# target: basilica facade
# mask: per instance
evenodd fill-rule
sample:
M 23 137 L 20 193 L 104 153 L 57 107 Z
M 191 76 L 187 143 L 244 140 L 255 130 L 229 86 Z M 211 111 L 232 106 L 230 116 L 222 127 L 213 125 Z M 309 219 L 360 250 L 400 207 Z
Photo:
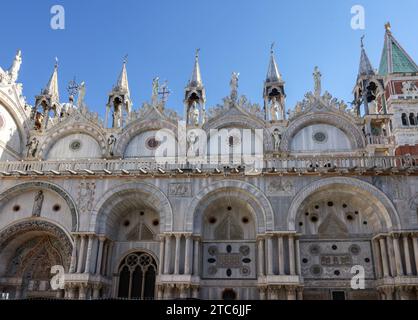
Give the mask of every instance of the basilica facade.
M 138 108 L 131 101 L 126 61 L 108 97 L 103 119 L 89 110 L 84 100 L 87 85 L 72 83 L 67 103 L 60 96 L 57 63 L 46 86 L 30 105 L 23 95 L 23 86 L 18 80 L 22 56 L 19 50 L 9 70 L 0 68 L 0 294 L 11 299 L 38 298 L 84 299 L 120 298 L 127 299 L 281 299 L 286 300 L 339 299 L 418 299 L 418 66 L 398 42 L 387 23 L 379 70 L 374 69 L 362 42 L 359 69 L 350 106 L 323 90 L 320 69 L 313 71 L 313 87 L 296 106 L 286 107 L 285 83 L 272 49 L 260 105 L 252 103 L 238 92 L 238 73 L 232 73 L 229 95 L 218 105 L 207 109 L 205 88 L 197 51 L 191 77 L 185 88 L 183 118 L 167 107 L 167 87 L 154 78 L 151 99 Z M 50 280 L 57 279 L 58 287 Z

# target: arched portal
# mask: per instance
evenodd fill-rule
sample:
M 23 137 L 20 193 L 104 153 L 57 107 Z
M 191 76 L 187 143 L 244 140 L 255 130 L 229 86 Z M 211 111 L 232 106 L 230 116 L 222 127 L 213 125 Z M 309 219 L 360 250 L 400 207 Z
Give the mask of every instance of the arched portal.
M 351 280 L 353 276 L 353 268 L 360 268 L 366 282 L 373 283 L 378 277 L 377 271 L 381 258 L 379 249 L 373 243 L 374 236 L 392 229 L 398 223 L 396 211 L 388 198 L 380 191 L 366 182 L 356 179 L 339 177 L 319 180 L 304 188 L 296 195 L 290 208 L 289 219 L 289 228 L 294 227 L 300 236 L 300 255 L 299 260 L 301 272 L 305 282 L 304 299 L 332 299 L 339 295 L 349 299 L 377 299 L 376 291 L 367 288 L 360 293 L 351 289 Z M 335 292 L 331 290 L 323 288 L 335 288 Z
M 143 252 L 134 252 L 127 255 L 122 261 L 119 266 L 118 273 L 119 277 L 118 290 L 118 298 L 139 299 L 154 299 L 155 293 L 155 286 L 157 267 L 155 260 L 150 254 Z
M 51 287 L 51 281 L 53 274 L 51 274 L 51 267 L 57 265 L 63 267 L 66 273 L 69 269 L 72 247 L 72 242 L 66 232 L 54 224 L 47 221 L 37 219 L 24 221 L 17 223 L 6 228 L 0 232 L 0 261 L 5 262 L 0 265 L 0 286 L 2 292 L 8 292 L 11 298 L 51 298 L 63 296 L 63 290 L 53 290 Z

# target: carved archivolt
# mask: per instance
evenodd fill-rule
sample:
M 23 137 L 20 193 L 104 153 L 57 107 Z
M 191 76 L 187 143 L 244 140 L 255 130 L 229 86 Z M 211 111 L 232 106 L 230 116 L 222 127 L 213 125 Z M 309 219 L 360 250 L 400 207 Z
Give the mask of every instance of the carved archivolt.
M 38 157 L 42 159 L 45 158 L 49 151 L 56 142 L 60 139 L 71 134 L 76 133 L 83 133 L 88 135 L 95 139 L 98 143 L 102 151 L 102 155 L 105 156 L 107 149 L 107 142 L 106 138 L 104 134 L 100 129 L 86 123 L 72 123 L 68 125 L 62 127 L 48 134 L 47 138 L 43 142 L 38 153 Z
M 312 194 L 326 188 L 332 188 L 341 190 L 345 187 L 350 187 L 359 192 L 359 196 L 363 195 L 367 197 L 372 201 L 374 201 L 380 210 L 379 212 L 382 216 L 385 222 L 387 230 L 398 229 L 401 227 L 399 215 L 395 207 L 389 198 L 384 193 L 374 186 L 369 183 L 358 179 L 345 177 L 333 177 L 331 178 L 321 179 L 310 184 L 298 192 L 294 198 L 288 212 L 288 230 L 296 230 L 296 226 L 295 223 L 298 211 L 305 199 Z
M 28 190 L 39 189 L 44 189 L 53 191 L 63 198 L 66 202 L 68 206 L 71 213 L 72 219 L 72 232 L 77 231 L 79 218 L 78 219 L 78 214 L 76 206 L 74 201 L 68 193 L 63 189 L 59 186 L 48 182 L 38 181 L 34 181 L 32 182 L 28 182 L 17 185 L 3 192 L 0 196 L 0 203 L 11 199 L 17 195 L 24 192 Z
M 201 220 L 206 208 L 212 203 L 218 199 L 226 196 L 234 198 L 235 197 L 248 203 L 252 208 L 255 215 L 257 229 L 257 233 L 264 233 L 274 229 L 274 213 L 270 202 L 263 192 L 253 185 L 247 182 L 235 180 L 224 180 L 213 183 L 201 190 L 199 192 L 193 199 L 186 212 L 184 222 L 185 222 L 184 229 L 188 232 L 200 233 L 201 229 Z
M 30 220 L 22 221 L 14 224 L 4 229 L 0 233 L 0 252 L 12 241 L 18 237 L 26 233 L 33 231 L 39 231 L 44 232 L 51 235 L 59 241 L 64 251 L 61 254 L 64 260 L 64 264 L 69 267 L 72 249 L 73 245 L 70 236 L 62 229 L 54 224 L 47 221 L 38 219 L 34 220 Z
M 365 147 L 365 140 L 362 132 L 357 125 L 353 123 L 345 117 L 335 114 L 327 112 L 328 113 L 319 113 L 310 113 L 300 117 L 291 122 L 289 126 L 284 133 L 281 143 L 280 147 L 283 152 L 290 152 L 290 146 L 292 138 L 303 128 L 312 124 L 318 124 L 322 123 L 329 124 L 338 128 L 342 130 L 348 137 L 352 145 L 353 150 L 362 149 Z

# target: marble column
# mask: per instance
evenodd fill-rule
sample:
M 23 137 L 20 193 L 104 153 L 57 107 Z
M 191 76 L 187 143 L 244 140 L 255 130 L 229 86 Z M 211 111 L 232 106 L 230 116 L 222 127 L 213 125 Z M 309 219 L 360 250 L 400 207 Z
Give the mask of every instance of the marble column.
M 193 265 L 193 275 L 195 276 L 199 276 L 199 260 L 200 244 L 200 240 L 199 238 L 195 238 L 194 241 L 194 246 Z
M 380 247 L 381 257 L 383 269 L 383 275 L 384 277 L 388 277 L 389 275 L 389 269 L 387 252 L 386 247 L 386 242 L 384 237 L 382 237 L 379 239 Z
M 74 299 L 75 297 L 75 288 L 73 284 L 70 284 L 68 288 L 68 299 Z
M 260 237 L 257 239 L 258 251 L 258 276 L 260 277 L 264 276 L 264 242 L 263 244 L 264 239 Z
M 106 271 L 104 275 L 107 276 L 111 276 L 112 272 L 112 261 L 113 245 L 114 245 L 113 241 L 109 241 L 106 255 L 107 260 L 106 261 Z
M 289 261 L 290 275 L 295 275 L 295 261 L 294 254 L 295 256 L 294 247 L 294 237 L 293 235 L 289 235 L 288 242 L 289 240 Z
M 382 267 L 381 252 L 380 254 L 379 240 L 377 239 L 372 239 L 372 246 L 374 255 L 374 259 L 376 262 L 376 274 L 377 278 L 382 278 L 383 276 Z
M 295 258 L 296 268 L 296 273 L 297 275 L 301 275 L 302 274 L 301 269 L 300 252 L 300 239 L 299 241 L 298 236 L 296 236 L 295 239 L 295 248 L 296 254 Z
M 108 251 L 109 245 L 108 241 L 105 241 L 104 246 L 103 260 L 101 274 L 105 276 L 106 276 L 107 272 L 107 267 Z
M 394 253 L 396 269 L 397 276 L 401 276 L 404 274 L 403 271 L 401 256 L 400 252 L 399 239 L 399 234 L 393 234 L 393 241 Z
M 93 242 L 93 235 L 88 235 L 88 241 L 87 248 L 86 261 L 85 266 L 84 273 L 89 273 L 90 271 L 90 265 L 91 257 Z
M 266 300 L 266 289 L 264 287 L 260 287 L 259 290 L 259 299 L 262 300 Z
M 303 300 L 303 288 L 300 287 L 296 289 L 297 293 L 297 300 Z
M 105 239 L 102 237 L 99 238 L 99 243 L 98 254 L 97 263 L 95 272 L 98 276 L 99 275 L 101 274 L 101 270 L 103 254 L 103 247 Z
M 171 251 L 171 235 L 166 235 L 165 248 L 164 267 L 164 274 L 169 274 L 170 270 Z
M 188 234 L 184 237 L 186 237 L 185 250 L 185 261 L 184 270 L 184 274 L 191 274 L 191 255 L 192 239 L 191 234 Z
M 269 275 L 273 275 L 273 250 L 272 235 L 267 235 L 267 274 Z
M 95 284 L 94 286 L 93 284 L 93 299 L 99 299 L 100 297 L 100 292 L 101 286 L 99 284 Z
M 296 300 L 296 289 L 293 287 L 287 287 L 286 290 L 287 296 L 287 300 Z
M 79 242 L 79 237 L 76 233 L 76 235 L 74 235 L 74 242 L 72 250 L 71 261 L 69 271 L 69 273 L 74 273 L 76 269 L 77 261 L 77 249 Z
M 278 260 L 279 271 L 279 275 L 284 275 L 285 273 L 285 269 L 284 252 L 284 248 L 283 235 L 278 235 L 278 256 L 279 262 Z
M 163 235 L 162 234 L 159 238 L 160 242 L 159 257 L 158 274 L 160 274 L 160 276 L 163 272 L 164 266 L 164 259 L 165 241 L 165 236 Z
M 84 284 L 80 284 L 79 289 L 79 300 L 86 300 L 87 288 L 88 287 Z
M 177 275 L 179 274 L 180 268 L 180 254 L 181 236 L 183 235 L 179 234 L 175 234 L 175 259 L 174 274 Z
M 193 286 L 192 289 L 192 298 L 197 299 L 199 298 L 199 287 L 197 286 Z
M 164 291 L 163 290 L 163 286 L 159 285 L 157 288 L 157 300 L 161 300 L 163 299 L 163 295 Z
M 418 275 L 418 236 L 415 234 L 413 237 L 413 246 L 414 254 L 416 274 Z
M 77 266 L 77 273 L 81 273 L 82 272 L 84 256 L 85 244 L 85 235 L 80 235 L 81 239 L 80 248 L 79 250 L 79 254 Z
M 403 235 L 403 244 L 404 250 L 405 262 L 406 274 L 409 276 L 413 275 L 412 274 L 412 268 L 410 255 L 409 244 L 408 234 L 406 233 L 404 234 Z

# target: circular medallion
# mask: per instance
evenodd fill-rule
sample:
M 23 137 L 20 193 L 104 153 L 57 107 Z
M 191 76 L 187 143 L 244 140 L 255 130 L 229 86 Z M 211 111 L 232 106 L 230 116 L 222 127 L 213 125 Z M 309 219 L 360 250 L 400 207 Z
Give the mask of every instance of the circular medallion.
M 81 141 L 77 140 L 75 140 L 71 142 L 69 146 L 70 150 L 75 151 L 79 151 L 81 147 Z
M 160 144 L 160 141 L 156 140 L 155 137 L 151 137 L 146 140 L 145 144 L 148 149 L 153 150 L 157 148 Z
M 353 244 L 355 245 L 351 245 L 349 248 L 349 252 L 354 255 L 359 255 L 361 251 L 361 248 L 357 245 Z
M 328 138 L 326 133 L 321 131 L 317 131 L 319 132 L 315 132 L 312 137 L 315 142 L 320 143 L 324 143 L 326 142 Z
M 250 252 L 250 250 L 249 246 L 241 246 L 239 249 L 240 253 L 244 256 L 248 256 Z
M 316 276 L 318 276 L 322 274 L 322 267 L 319 265 L 313 265 L 310 269 L 311 274 L 312 274 Z
M 313 255 L 319 255 L 320 251 L 320 247 L 319 246 L 314 244 L 313 246 L 312 244 L 309 248 L 309 252 Z

